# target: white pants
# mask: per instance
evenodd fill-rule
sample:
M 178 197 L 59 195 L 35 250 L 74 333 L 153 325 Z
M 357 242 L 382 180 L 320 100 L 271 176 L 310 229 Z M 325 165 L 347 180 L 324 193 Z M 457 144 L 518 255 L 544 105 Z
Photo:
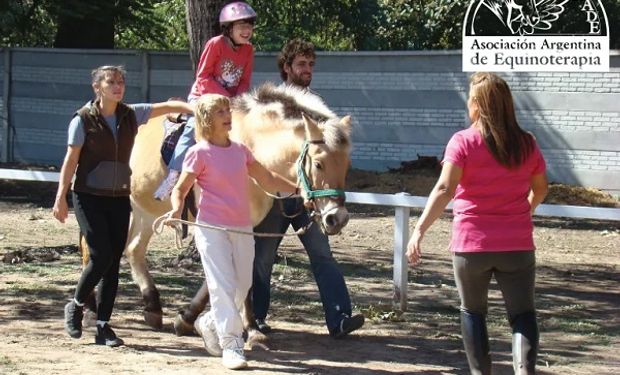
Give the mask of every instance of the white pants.
M 195 243 L 200 254 L 209 290 L 211 310 L 208 317 L 213 319 L 221 347 L 225 349 L 243 348 L 244 342 L 242 337 L 243 331 L 243 325 L 240 312 L 252 283 L 252 279 L 254 252 L 254 236 L 227 232 L 219 230 L 196 227 L 195 234 Z M 253 227 L 228 227 L 232 229 L 241 230 L 251 232 Z

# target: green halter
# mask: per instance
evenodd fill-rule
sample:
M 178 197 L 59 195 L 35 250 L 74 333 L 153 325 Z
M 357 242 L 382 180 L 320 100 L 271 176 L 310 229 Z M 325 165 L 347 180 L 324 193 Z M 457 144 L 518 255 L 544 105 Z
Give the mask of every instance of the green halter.
M 325 142 L 323 140 L 317 141 L 309 141 L 305 140 L 303 144 L 301 152 L 297 161 L 297 173 L 298 179 L 306 193 L 307 199 L 312 200 L 319 197 L 345 197 L 345 191 L 341 189 L 331 189 L 313 190 L 307 175 L 304 168 L 306 157 L 308 156 L 309 144 L 321 144 Z

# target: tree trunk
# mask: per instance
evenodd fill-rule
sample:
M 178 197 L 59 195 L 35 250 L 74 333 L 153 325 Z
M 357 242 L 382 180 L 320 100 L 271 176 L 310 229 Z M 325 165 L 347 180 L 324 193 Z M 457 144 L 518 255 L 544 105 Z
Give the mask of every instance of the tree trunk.
M 53 46 L 56 48 L 89 48 L 110 49 L 114 49 L 114 9 L 105 0 L 97 0 L 89 3 L 84 1 L 74 1 L 66 2 L 65 5 L 74 7 L 75 12 L 63 12 L 58 15 L 58 27 Z
M 223 6 L 230 1 L 224 0 L 186 0 L 187 28 L 189 43 L 189 50 L 192 67 L 195 73 L 197 67 L 202 49 L 206 42 L 212 37 L 220 33 L 219 20 L 219 13 Z

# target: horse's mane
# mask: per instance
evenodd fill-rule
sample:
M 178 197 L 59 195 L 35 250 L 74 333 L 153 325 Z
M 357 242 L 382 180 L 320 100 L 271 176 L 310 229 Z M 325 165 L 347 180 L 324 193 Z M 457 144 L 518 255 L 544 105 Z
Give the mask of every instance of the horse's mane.
M 328 147 L 337 149 L 349 146 L 349 133 L 342 126 L 338 126 L 340 120 L 337 115 L 326 106 L 321 97 L 309 90 L 305 90 L 289 85 L 276 86 L 272 83 L 265 83 L 251 92 L 234 98 L 231 105 L 233 111 L 246 114 L 253 110 L 261 110 L 293 127 L 303 127 L 302 113 L 316 121 L 323 132 L 324 139 Z

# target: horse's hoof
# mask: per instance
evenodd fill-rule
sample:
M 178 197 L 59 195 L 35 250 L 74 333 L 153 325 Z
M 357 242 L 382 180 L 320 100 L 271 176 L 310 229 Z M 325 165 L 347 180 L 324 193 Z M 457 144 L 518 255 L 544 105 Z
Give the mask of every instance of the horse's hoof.
M 84 313 L 82 323 L 83 327 L 94 327 L 96 326 L 97 316 L 96 312 L 93 311 L 89 309 L 84 309 Z
M 194 331 L 194 329 L 193 324 L 186 322 L 183 318 L 182 314 L 178 313 L 173 325 L 175 332 L 176 336 L 181 336 L 192 335 Z
M 147 325 L 154 329 L 159 330 L 161 330 L 163 327 L 162 313 L 158 312 L 144 311 L 143 313 L 144 319 Z
M 269 343 L 269 339 L 266 335 L 255 329 L 251 328 L 247 332 L 247 343 L 252 350 L 259 349 L 263 350 L 268 351 L 270 350 Z

